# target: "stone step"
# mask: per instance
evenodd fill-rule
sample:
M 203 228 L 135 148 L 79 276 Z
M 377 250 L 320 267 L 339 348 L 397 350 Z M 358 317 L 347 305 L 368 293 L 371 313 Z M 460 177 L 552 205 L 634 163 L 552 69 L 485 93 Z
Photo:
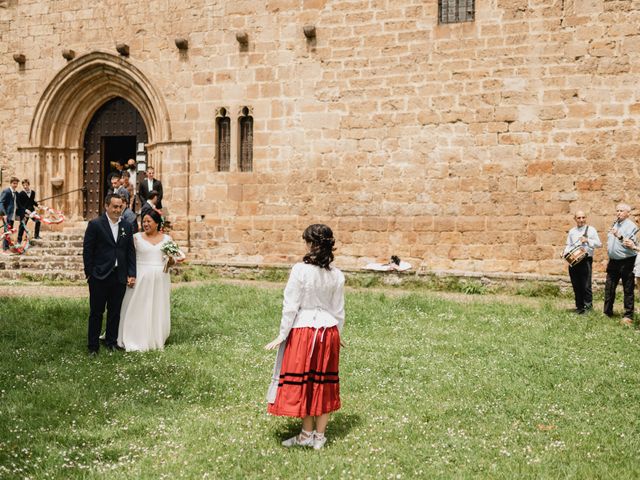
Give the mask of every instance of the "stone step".
M 77 249 L 80 251 L 82 250 L 83 244 L 82 240 L 73 240 L 75 241 L 67 240 L 35 240 L 30 242 L 31 248 L 38 250 L 42 250 L 49 249 L 47 250 L 68 249 Z
M 73 235 L 84 236 L 86 228 L 86 225 L 85 225 L 81 227 L 68 227 L 63 229 L 61 233 L 69 235 Z
M 71 270 L 59 270 L 22 269 L 0 270 L 0 278 L 7 280 L 28 280 L 32 281 L 53 280 L 84 280 L 85 276 L 83 271 Z
M 22 256 L 48 256 L 55 255 L 62 256 L 77 255 L 81 256 L 83 251 L 81 243 L 80 246 L 74 242 L 60 242 L 53 244 L 40 244 L 42 243 L 31 244 L 30 247 Z
M 51 269 L 51 265 L 67 266 L 72 267 L 78 265 L 83 265 L 83 260 L 82 256 L 51 256 L 47 257 L 25 256 L 17 257 L 17 256 L 9 260 L 0 260 L 0 266 L 3 262 L 7 265 L 11 265 L 20 268 L 32 266 L 35 268 Z
M 0 270 L 13 270 L 26 268 L 27 269 L 31 268 L 49 271 L 49 270 L 66 269 L 73 270 L 82 269 L 84 264 L 82 261 L 82 257 L 55 257 L 55 259 L 50 259 L 44 260 L 38 257 L 27 257 L 15 255 L 9 258 L 0 258 Z
M 7 254 L 0 255 L 0 261 L 18 261 L 21 259 L 34 259 L 42 261 L 68 259 L 82 259 L 82 249 L 57 249 L 45 250 L 34 248 L 30 248 L 27 252 L 21 255 Z
M 83 235 L 71 234 L 52 232 L 53 233 L 48 233 L 40 232 L 41 239 L 31 239 L 31 242 L 35 243 L 39 242 L 64 241 L 77 241 L 82 242 L 84 237 Z
M 82 261 L 82 251 L 77 249 L 59 249 L 48 251 L 35 251 L 30 249 L 26 254 L 20 255 L 11 255 L 8 257 L 12 260 L 16 259 L 32 261 L 34 260 L 43 262 L 65 260 L 65 259 Z
M 45 259 L 51 257 L 82 257 L 82 248 L 70 247 L 49 248 L 31 247 L 22 257 L 39 257 Z
M 40 231 L 41 239 L 32 239 L 30 249 L 23 255 L 0 255 L 0 278 L 7 280 L 23 279 L 30 280 L 84 280 L 82 252 L 83 240 L 87 222 L 82 221 L 48 226 L 43 224 Z M 30 230 L 33 234 L 33 225 L 30 223 Z

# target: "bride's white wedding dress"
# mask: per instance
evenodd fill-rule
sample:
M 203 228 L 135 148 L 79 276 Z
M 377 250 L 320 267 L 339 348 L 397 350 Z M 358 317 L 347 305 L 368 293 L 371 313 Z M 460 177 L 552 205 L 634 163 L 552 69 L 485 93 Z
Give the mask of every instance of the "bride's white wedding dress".
M 154 245 L 145 240 L 142 233 L 135 233 L 134 238 L 136 253 L 136 266 L 137 274 L 134 288 L 127 288 L 123 301 L 121 311 L 118 338 L 118 345 L 128 351 L 144 351 L 158 349 L 163 349 L 166 340 L 170 332 L 170 274 L 163 272 L 164 260 L 161 245 L 171 240 L 170 236 L 164 235 L 162 241 Z

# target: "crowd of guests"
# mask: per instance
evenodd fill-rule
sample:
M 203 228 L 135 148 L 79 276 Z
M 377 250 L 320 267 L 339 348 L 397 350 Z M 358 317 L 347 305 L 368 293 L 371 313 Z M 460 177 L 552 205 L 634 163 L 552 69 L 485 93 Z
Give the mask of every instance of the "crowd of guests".
M 132 224 L 136 233 L 139 229 L 139 223 L 147 212 L 156 211 L 162 216 L 162 207 L 163 189 L 161 181 L 155 178 L 155 171 L 153 167 L 148 167 L 146 172 L 138 172 L 135 159 L 129 159 L 125 164 L 118 162 L 113 162 L 111 171 L 108 176 L 109 187 L 106 194 L 116 194 L 122 198 L 124 202 L 123 219 Z M 31 187 L 29 179 L 23 179 L 21 183 L 18 177 L 10 177 L 9 186 L 0 193 L 0 226 L 5 225 L 13 229 L 17 223 L 18 228 L 17 243 L 22 243 L 29 220 L 34 221 L 34 229 L 31 239 L 40 239 L 41 221 L 30 217 L 30 213 L 35 211 L 38 206 L 36 199 L 36 192 Z M 3 238 L 2 247 L 5 252 L 9 249 L 9 242 Z M 23 190 L 18 190 L 20 182 Z
M 115 167 L 108 177 L 109 187 L 106 195 L 113 194 L 120 196 L 124 201 L 123 211 L 121 215 L 124 220 L 132 224 L 134 233 L 139 230 L 138 217 L 141 222 L 145 214 L 151 211 L 156 211 L 162 216 L 162 205 L 163 189 L 161 181 L 155 178 L 155 171 L 154 167 L 148 167 L 146 172 L 138 172 L 135 159 L 129 159 L 125 165 L 115 162 Z
M 624 311 L 621 323 L 630 327 L 634 322 L 634 291 L 636 278 L 640 278 L 640 265 L 638 253 L 640 249 L 637 236 L 639 228 L 630 218 L 632 208 L 627 204 L 621 203 L 616 206 L 616 219 L 607 233 L 607 247 L 608 259 L 605 284 L 603 313 L 610 318 L 614 316 L 613 310 L 617 285 L 622 282 L 623 292 L 623 305 Z M 603 246 L 595 227 L 587 224 L 587 218 L 583 210 L 577 210 L 573 216 L 577 226 L 571 229 L 568 233 L 564 254 L 566 259 L 575 249 L 580 249 L 580 260 L 569 265 L 569 273 L 574 293 L 576 313 L 583 314 L 593 309 L 592 280 L 592 267 L 594 250 Z
M 29 214 L 34 211 L 39 203 L 35 200 L 36 192 L 31 188 L 29 179 L 22 179 L 22 190 L 18 192 L 18 186 L 21 182 L 16 176 L 10 178 L 10 186 L 0 193 L 0 223 L 12 228 L 17 221 L 19 225 L 18 234 L 18 243 L 21 243 L 25 232 L 26 226 L 30 218 Z M 33 219 L 35 225 L 34 238 L 39 240 L 41 223 L 38 219 Z M 7 240 L 3 238 L 3 250 L 9 250 L 9 244 Z

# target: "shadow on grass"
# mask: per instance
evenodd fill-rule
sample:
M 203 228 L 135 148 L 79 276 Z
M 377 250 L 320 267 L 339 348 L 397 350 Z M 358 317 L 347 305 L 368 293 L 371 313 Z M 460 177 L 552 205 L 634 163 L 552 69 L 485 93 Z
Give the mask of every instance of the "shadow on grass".
M 327 435 L 329 438 L 329 442 L 344 438 L 349 432 L 363 423 L 361 415 L 355 414 L 336 413 L 331 415 L 327 428 Z M 292 419 L 275 430 L 273 436 L 279 443 L 300 433 L 301 425 L 301 419 Z

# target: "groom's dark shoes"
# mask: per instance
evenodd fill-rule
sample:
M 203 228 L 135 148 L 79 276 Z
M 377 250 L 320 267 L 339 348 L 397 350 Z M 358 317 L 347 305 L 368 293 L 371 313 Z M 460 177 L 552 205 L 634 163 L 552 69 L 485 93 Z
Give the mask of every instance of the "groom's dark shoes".
M 124 348 L 121 347 L 117 345 L 109 345 L 105 347 L 107 350 L 112 352 L 117 351 L 124 351 Z
M 111 351 L 123 350 L 125 349 L 116 344 L 118 343 L 107 343 L 106 339 L 101 339 L 102 344 L 106 350 Z

